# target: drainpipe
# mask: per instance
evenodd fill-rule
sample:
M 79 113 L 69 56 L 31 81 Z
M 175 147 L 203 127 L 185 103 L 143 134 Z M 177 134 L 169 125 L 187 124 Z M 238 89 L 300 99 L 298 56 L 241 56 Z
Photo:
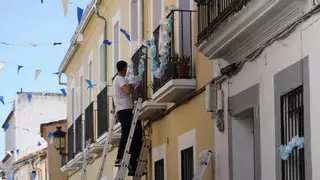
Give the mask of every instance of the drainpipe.
M 58 78 L 59 84 L 60 85 L 65 85 L 66 87 L 67 83 L 65 82 L 61 82 L 61 78 L 62 72 L 59 72 Z

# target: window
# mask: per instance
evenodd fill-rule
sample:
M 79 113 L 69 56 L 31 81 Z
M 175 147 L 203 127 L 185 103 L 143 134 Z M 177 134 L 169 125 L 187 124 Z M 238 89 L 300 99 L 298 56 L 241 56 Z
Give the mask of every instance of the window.
M 74 124 L 75 118 L 75 106 L 74 108 L 75 104 L 75 90 L 76 89 L 72 88 L 71 93 L 71 116 L 72 124 Z
M 119 60 L 119 56 L 120 40 L 119 34 L 120 32 L 119 22 L 118 20 L 114 26 L 114 44 L 113 49 L 114 53 L 113 51 L 114 56 L 113 54 L 114 60 L 113 58 L 114 66 L 114 72 L 113 74 L 114 76 L 117 71 L 116 66 L 116 64 Z
M 138 15 L 138 0 L 133 0 L 131 1 L 130 10 L 130 15 L 131 21 L 130 19 L 131 28 L 130 33 L 131 31 L 131 57 L 134 54 L 138 47 L 138 28 L 139 24 Z
M 299 137 L 304 136 L 304 126 L 303 93 L 303 86 L 301 86 L 281 96 L 281 144 L 287 144 L 294 136 L 298 135 Z M 291 179 L 300 180 L 305 180 L 305 158 L 304 149 L 294 149 L 286 161 L 283 160 L 281 165 L 282 173 L 282 180 L 293 180 Z
M 194 173 L 193 175 L 194 170 L 193 153 L 193 147 L 191 147 L 181 151 L 181 176 L 182 180 L 192 180 Z
M 152 0 L 152 21 L 151 25 L 152 27 L 152 31 L 153 31 L 158 27 L 163 16 L 163 14 L 162 10 L 164 9 L 163 0 Z
M 155 180 L 164 180 L 164 159 L 162 159 L 157 161 L 156 161 L 154 165 L 155 167 Z
M 91 82 L 93 78 L 93 76 L 92 78 L 93 74 L 93 69 L 92 60 L 90 60 L 88 67 L 88 78 Z M 93 93 L 92 88 L 89 88 L 88 91 L 88 103 L 89 105 L 92 101 L 92 99 Z
M 106 75 L 107 55 L 107 49 L 103 42 L 106 38 L 105 39 L 106 30 L 106 26 L 104 23 L 103 31 L 102 36 L 101 34 L 99 45 L 99 92 L 101 92 L 104 88 L 106 84 L 106 80 L 107 74 Z
M 80 78 L 80 83 L 79 81 L 80 87 L 79 86 L 80 90 L 80 100 L 79 109 L 80 107 L 79 115 L 81 115 L 82 114 L 84 110 L 83 103 L 83 75 L 81 75 Z

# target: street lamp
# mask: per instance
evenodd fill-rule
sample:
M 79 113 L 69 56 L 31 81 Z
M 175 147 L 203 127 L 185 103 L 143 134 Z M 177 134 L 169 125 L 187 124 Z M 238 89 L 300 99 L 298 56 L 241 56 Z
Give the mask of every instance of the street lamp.
M 64 156 L 67 155 L 64 151 L 66 147 L 66 132 L 65 132 L 61 130 L 61 126 L 57 126 L 56 129 L 57 129 L 53 134 L 54 140 L 54 144 L 55 148 L 59 151 L 60 155 Z

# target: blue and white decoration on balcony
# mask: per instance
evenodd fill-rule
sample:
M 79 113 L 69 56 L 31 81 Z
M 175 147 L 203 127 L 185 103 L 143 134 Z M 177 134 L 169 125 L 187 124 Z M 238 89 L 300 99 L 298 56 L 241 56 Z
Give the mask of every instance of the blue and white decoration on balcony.
M 294 148 L 296 148 L 300 149 L 304 148 L 304 137 L 300 137 L 296 136 L 292 138 L 290 142 L 286 145 L 282 145 L 277 148 L 277 152 L 281 153 L 280 154 L 281 159 L 283 160 L 287 160 L 290 154 L 293 152 Z
M 169 43 L 170 43 L 172 39 L 170 35 L 171 31 L 172 33 L 172 29 L 173 21 L 172 16 L 170 16 L 170 17 L 163 20 L 161 28 L 162 27 L 164 31 L 161 37 L 163 42 L 161 42 L 161 45 L 159 49 L 160 56 L 159 60 L 156 60 L 156 48 L 155 39 L 150 40 L 151 51 L 152 71 L 153 75 L 157 78 L 161 78 L 164 74 L 167 67 L 169 51 L 170 50 Z
M 133 81 L 137 88 L 142 80 L 143 75 L 145 70 L 145 66 L 144 62 L 146 58 L 147 49 L 146 47 L 142 47 L 142 55 L 139 62 L 138 69 L 138 74 L 136 77 L 134 74 L 134 70 L 133 63 L 132 59 L 131 62 L 129 64 L 128 69 L 129 67 L 128 80 L 131 84 Z

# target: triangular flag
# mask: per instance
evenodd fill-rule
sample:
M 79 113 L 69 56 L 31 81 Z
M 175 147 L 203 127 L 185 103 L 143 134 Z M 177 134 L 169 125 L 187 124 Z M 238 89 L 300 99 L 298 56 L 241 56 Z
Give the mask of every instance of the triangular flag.
M 32 179 L 34 180 L 36 177 L 37 176 L 36 171 L 33 171 L 32 174 Z
M 82 17 L 83 13 L 83 9 L 79 7 L 77 7 L 77 12 L 78 24 L 80 24 Z
M 27 94 L 29 104 L 32 98 L 32 93 L 30 92 L 28 93 Z
M 68 7 L 68 0 L 62 0 L 63 8 L 65 17 L 67 15 Z
M 55 42 L 54 41 L 53 46 L 62 45 L 62 43 L 60 42 Z
M 4 99 L 4 97 L 2 96 L 0 96 L 0 102 L 4 105 L 5 104 Z
M 42 145 L 40 141 L 38 141 L 38 146 L 41 146 Z
M 19 155 L 20 149 L 16 149 L 16 154 Z
M 65 89 L 64 89 L 60 89 L 60 90 L 63 94 L 65 97 L 67 94 Z
M 48 138 L 52 137 L 53 135 L 54 134 L 50 131 L 48 134 Z
M 41 70 L 37 69 L 35 71 L 35 79 L 36 81 L 41 72 Z
M 11 124 L 6 123 L 6 125 L 5 123 L 3 128 L 5 132 L 9 129 L 10 125 Z
M 125 32 L 127 31 L 125 30 L 121 28 L 120 27 L 120 32 L 124 34 L 128 40 L 129 41 L 130 41 L 130 37 L 129 33 Z
M 18 65 L 18 66 L 17 75 L 22 67 L 23 69 L 23 66 L 22 65 Z
M 84 42 L 84 38 L 82 33 L 79 33 L 77 39 L 77 43 L 81 44 L 82 43 Z
M 37 44 L 29 43 L 30 46 L 37 47 L 38 45 Z
M 0 42 L 0 44 L 7 45 L 11 45 L 5 42 Z
M 11 152 L 9 151 L 6 152 L 11 156 L 13 156 Z
M 59 72 L 55 72 L 52 74 L 59 75 Z
M 110 45 L 113 43 L 108 40 L 105 40 L 102 42 L 106 45 L 110 46 Z
M 41 0 L 41 4 L 43 4 L 43 0 Z
M 0 71 L 4 68 L 5 64 L 5 63 L 0 61 Z

